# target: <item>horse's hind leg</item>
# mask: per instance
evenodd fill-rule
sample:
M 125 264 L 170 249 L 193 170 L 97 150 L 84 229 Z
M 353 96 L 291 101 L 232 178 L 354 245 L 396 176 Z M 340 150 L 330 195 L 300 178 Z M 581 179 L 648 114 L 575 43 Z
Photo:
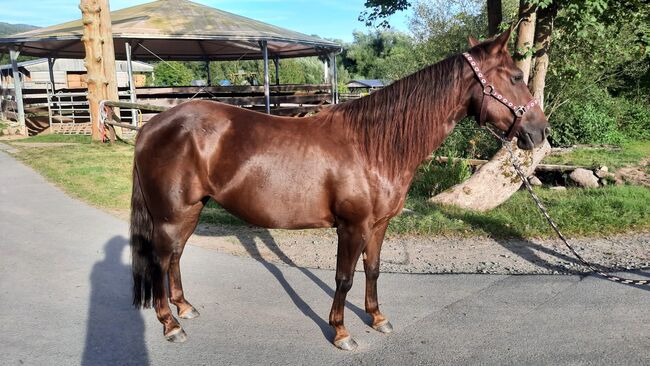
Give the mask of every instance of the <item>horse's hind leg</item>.
M 181 280 L 180 261 L 186 243 L 196 227 L 199 217 L 201 211 L 204 206 L 204 200 L 189 209 L 181 225 L 179 236 L 179 241 L 176 248 L 172 252 L 168 274 L 170 293 L 170 302 L 176 306 L 179 318 L 188 319 L 196 318 L 201 314 L 185 299 Z
M 373 233 L 364 250 L 363 260 L 366 279 L 365 310 L 372 318 L 372 327 L 378 331 L 384 333 L 390 333 L 393 329 L 391 324 L 385 316 L 380 312 L 377 297 L 377 282 L 380 272 L 380 252 L 388 222 L 376 228 Z
M 358 261 L 360 255 L 365 245 L 368 230 L 361 225 L 354 226 L 342 225 L 337 228 L 338 242 L 336 276 L 336 289 L 329 320 L 330 325 L 334 327 L 335 331 L 334 345 L 343 350 L 353 350 L 358 346 L 347 330 L 344 325 L 344 308 L 347 294 L 353 283 L 354 270 Z
M 182 252 L 185 243 L 191 234 L 198 220 L 198 216 L 203 206 L 202 203 L 186 207 L 187 208 L 173 210 L 174 216 L 155 219 L 154 224 L 153 241 L 156 254 L 159 261 L 161 272 L 168 275 L 172 269 L 178 268 L 178 261 Z M 154 306 L 158 319 L 163 325 L 163 330 L 165 338 L 169 341 L 174 342 L 184 342 L 187 336 L 182 327 L 174 317 L 171 311 L 168 300 L 168 289 L 161 283 L 163 290 L 155 296 Z M 180 276 L 169 277 L 170 289 L 178 296 L 178 284 L 180 287 Z M 191 307 L 187 301 L 181 302 L 182 294 L 182 290 L 180 296 L 176 300 Z M 177 258 L 176 264 L 172 265 L 172 258 Z

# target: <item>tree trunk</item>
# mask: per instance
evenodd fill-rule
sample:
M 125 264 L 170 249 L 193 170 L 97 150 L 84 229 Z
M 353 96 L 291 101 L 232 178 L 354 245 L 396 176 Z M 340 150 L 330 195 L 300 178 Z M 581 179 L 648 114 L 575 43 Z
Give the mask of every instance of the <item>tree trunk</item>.
M 535 33 L 536 13 L 536 6 L 525 0 L 520 0 L 519 17 L 520 21 L 518 30 L 515 53 L 514 57 L 516 66 L 520 68 L 523 72 L 524 77 L 523 79 L 525 83 L 528 83 L 531 65 L 531 57 L 528 52 L 533 45 Z
M 92 132 L 92 140 L 97 141 L 102 140 L 104 132 L 100 128 L 99 124 L 100 118 L 99 101 L 109 99 L 109 94 L 108 90 L 109 80 L 106 75 L 107 63 L 112 63 L 112 67 L 108 66 L 115 74 L 115 65 L 114 52 L 109 52 L 104 50 L 108 38 L 110 38 L 110 44 L 112 47 L 112 34 L 110 20 L 110 16 L 107 16 L 108 10 L 102 8 L 108 4 L 108 0 L 81 0 L 79 7 L 82 13 L 83 31 L 83 35 L 82 39 L 85 50 L 85 65 L 87 72 L 88 98 L 90 112 Z M 102 17 L 102 11 L 104 11 L 104 16 Z
M 499 33 L 499 26 L 502 21 L 502 0 L 487 0 L 488 29 L 489 36 L 493 36 Z
M 537 15 L 535 35 L 535 58 L 532 79 L 529 88 L 534 97 L 538 100 L 541 108 L 544 109 L 544 95 L 545 79 L 549 64 L 548 50 L 551 40 L 554 19 L 557 14 L 557 4 L 554 2 L 546 8 L 537 10 Z
M 103 42 L 102 47 L 103 72 L 106 79 L 107 97 L 108 100 L 118 101 L 118 91 L 116 77 L 116 69 L 114 45 L 112 34 L 112 22 L 110 16 L 110 8 L 108 0 L 100 0 L 98 1 L 100 8 L 100 32 Z M 115 141 L 115 128 L 109 125 L 110 139 L 111 142 Z M 119 116 L 119 109 L 116 109 L 112 112 Z
M 433 203 L 457 206 L 463 208 L 482 212 L 490 210 L 500 205 L 519 189 L 522 183 L 512 166 L 510 155 L 506 149 L 502 148 L 491 160 L 479 168 L 468 180 L 449 189 L 433 197 L 429 201 Z M 537 165 L 547 154 L 550 150 L 550 146 L 546 140 L 542 146 L 530 151 L 524 151 L 517 148 L 515 140 L 510 144 L 521 163 L 523 172 L 528 176 L 532 175 Z

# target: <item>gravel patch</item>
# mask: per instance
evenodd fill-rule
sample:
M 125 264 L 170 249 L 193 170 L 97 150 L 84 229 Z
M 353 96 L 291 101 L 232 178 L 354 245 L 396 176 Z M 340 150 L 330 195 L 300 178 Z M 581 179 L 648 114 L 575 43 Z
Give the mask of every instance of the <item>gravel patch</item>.
M 381 268 L 383 272 L 410 273 L 479 273 L 502 274 L 570 274 L 591 272 L 577 261 L 560 240 L 540 239 L 497 239 L 486 237 L 458 238 L 450 237 L 412 237 L 394 236 L 387 237 L 383 244 Z M 240 256 L 249 256 L 280 264 L 311 268 L 334 269 L 336 262 L 336 235 L 334 229 L 289 231 L 260 229 L 254 227 L 199 225 L 189 244 Z M 585 259 L 607 272 L 635 269 L 650 268 L 650 233 L 637 233 L 595 238 L 580 238 L 569 241 Z M 357 270 L 362 271 L 362 261 L 358 261 Z

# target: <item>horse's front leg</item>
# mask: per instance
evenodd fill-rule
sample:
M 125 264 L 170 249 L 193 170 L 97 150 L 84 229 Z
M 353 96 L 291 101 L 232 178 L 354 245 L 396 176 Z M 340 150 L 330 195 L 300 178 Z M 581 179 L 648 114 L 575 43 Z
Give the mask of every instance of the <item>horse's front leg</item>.
M 372 327 L 378 331 L 384 333 L 391 333 L 393 329 L 392 325 L 384 315 L 380 312 L 377 297 L 377 282 L 380 272 L 380 254 L 383 241 L 388 222 L 386 222 L 375 229 L 363 252 L 363 258 L 366 281 L 365 308 L 366 312 L 372 317 Z
M 333 343 L 337 347 L 344 350 L 353 350 L 358 346 L 347 330 L 344 325 L 344 308 L 347 294 L 352 286 L 355 266 L 364 247 L 368 238 L 368 229 L 363 225 L 342 225 L 337 228 L 338 242 L 336 276 L 336 289 L 329 320 L 330 325 L 333 326 L 336 333 Z

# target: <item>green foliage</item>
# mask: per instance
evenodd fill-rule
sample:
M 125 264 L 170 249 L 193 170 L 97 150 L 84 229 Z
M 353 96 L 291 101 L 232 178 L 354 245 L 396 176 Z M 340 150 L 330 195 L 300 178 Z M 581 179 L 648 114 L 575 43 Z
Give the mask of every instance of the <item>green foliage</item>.
M 377 31 L 369 33 L 354 32 L 354 43 L 344 45 L 343 52 L 339 57 L 342 65 L 350 74 L 350 79 L 378 79 L 386 81 L 396 80 L 418 70 L 421 66 L 412 56 L 414 45 L 412 40 L 407 34 L 391 31 Z
M 154 73 L 155 77 L 154 82 L 156 86 L 181 86 L 190 85 L 191 81 L 195 79 L 195 76 L 190 67 L 185 63 L 177 61 L 170 61 L 168 62 L 159 62 L 154 67 Z
M 624 140 L 624 136 L 618 128 L 615 113 L 614 104 L 611 97 L 607 93 L 600 89 L 593 89 L 578 102 L 572 102 L 557 111 L 553 119 L 551 140 L 554 145 L 569 145 L 577 143 L 599 143 L 614 144 L 619 143 Z
M 438 163 L 433 160 L 428 161 L 419 167 L 409 192 L 409 196 L 424 198 L 428 198 L 464 181 L 470 177 L 471 173 L 470 169 L 466 162 L 462 161 L 453 162 L 450 158 L 445 164 Z
M 408 0 L 366 0 L 364 6 L 371 10 L 364 11 L 359 15 L 358 20 L 364 22 L 368 27 L 375 25 L 385 28 L 391 28 L 387 18 L 399 11 L 405 10 L 411 5 Z

